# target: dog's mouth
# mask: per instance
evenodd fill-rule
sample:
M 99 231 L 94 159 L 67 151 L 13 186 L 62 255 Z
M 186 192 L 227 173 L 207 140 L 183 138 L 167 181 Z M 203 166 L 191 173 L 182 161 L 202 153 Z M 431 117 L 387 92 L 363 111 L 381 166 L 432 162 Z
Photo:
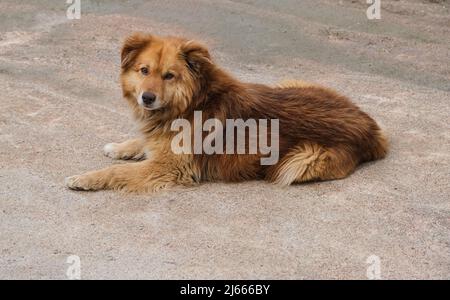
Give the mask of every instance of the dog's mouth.
M 149 111 L 155 111 L 160 110 L 163 108 L 161 107 L 157 107 L 149 106 L 151 107 L 147 106 L 142 106 L 143 109 Z

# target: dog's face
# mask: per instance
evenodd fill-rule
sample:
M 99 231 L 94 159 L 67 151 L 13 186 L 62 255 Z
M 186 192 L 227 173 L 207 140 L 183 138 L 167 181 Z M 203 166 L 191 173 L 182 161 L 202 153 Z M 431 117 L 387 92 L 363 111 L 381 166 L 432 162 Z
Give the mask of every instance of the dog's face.
M 185 111 L 191 104 L 193 97 L 201 87 L 199 80 L 203 69 L 206 65 L 211 63 L 208 51 L 201 45 L 196 42 L 177 38 L 165 38 L 144 34 L 134 34 L 127 39 L 122 49 L 122 71 L 121 78 L 124 95 L 134 106 L 150 114 L 169 113 L 175 116 Z

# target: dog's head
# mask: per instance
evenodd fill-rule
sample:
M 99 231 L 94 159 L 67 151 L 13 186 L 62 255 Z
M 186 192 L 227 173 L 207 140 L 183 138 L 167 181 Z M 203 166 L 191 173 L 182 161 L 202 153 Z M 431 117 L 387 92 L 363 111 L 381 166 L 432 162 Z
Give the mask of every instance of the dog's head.
M 202 87 L 206 69 L 212 65 L 208 50 L 198 42 L 172 37 L 161 37 L 140 33 L 136 33 L 127 38 L 123 46 L 121 54 L 121 64 L 122 72 L 121 77 L 122 87 L 124 95 L 136 109 L 144 111 L 151 115 L 164 112 L 176 116 L 184 112 L 192 103 L 193 99 Z

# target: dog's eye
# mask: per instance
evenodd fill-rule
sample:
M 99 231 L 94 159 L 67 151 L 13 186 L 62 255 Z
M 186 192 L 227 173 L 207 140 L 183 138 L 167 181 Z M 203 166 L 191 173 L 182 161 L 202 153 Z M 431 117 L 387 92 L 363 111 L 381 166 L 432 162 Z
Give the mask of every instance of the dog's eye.
M 170 73 L 166 73 L 163 77 L 164 80 L 170 80 L 174 78 L 175 77 L 174 74 Z
M 144 74 L 142 75 L 147 76 L 149 73 L 149 69 L 146 67 L 142 67 L 140 70 L 141 74 Z

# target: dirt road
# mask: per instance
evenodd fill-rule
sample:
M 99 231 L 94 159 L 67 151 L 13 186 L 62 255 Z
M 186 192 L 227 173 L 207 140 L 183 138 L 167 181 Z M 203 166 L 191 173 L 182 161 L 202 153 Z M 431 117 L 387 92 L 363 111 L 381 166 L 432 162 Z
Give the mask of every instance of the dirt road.
M 382 0 L 381 20 L 368 21 L 365 1 L 282 0 L 93 1 L 81 0 L 81 20 L 70 20 L 66 17 L 67 1 L 24 1 L 0 0 L 0 278 L 66 278 L 67 256 L 76 254 L 81 260 L 82 278 L 237 279 L 366 278 L 368 256 L 379 256 L 382 278 L 450 278 L 450 5 L 449 1 L 404 1 Z M 286 78 L 305 79 L 333 87 L 349 96 L 380 123 L 391 140 L 391 152 L 385 160 L 365 165 L 345 180 L 278 188 L 262 182 L 204 184 L 195 188 L 174 190 L 152 195 L 125 195 L 108 191 L 92 193 L 69 191 L 62 185 L 65 177 L 114 163 L 102 154 L 103 144 L 122 141 L 134 135 L 134 126 L 118 82 L 120 45 L 131 31 L 146 31 L 159 34 L 182 35 L 202 40 L 210 46 L 215 61 L 244 80 L 272 84 Z

